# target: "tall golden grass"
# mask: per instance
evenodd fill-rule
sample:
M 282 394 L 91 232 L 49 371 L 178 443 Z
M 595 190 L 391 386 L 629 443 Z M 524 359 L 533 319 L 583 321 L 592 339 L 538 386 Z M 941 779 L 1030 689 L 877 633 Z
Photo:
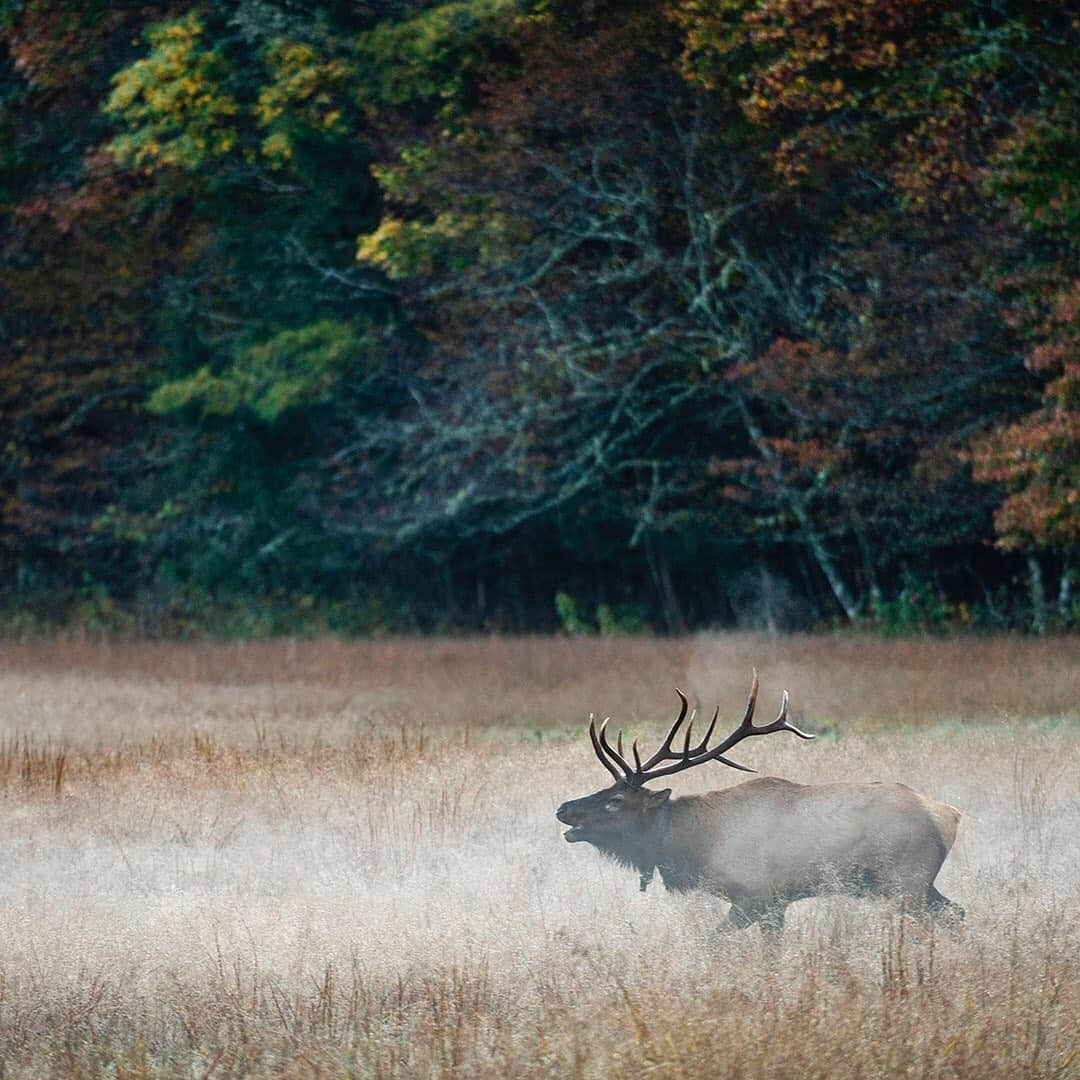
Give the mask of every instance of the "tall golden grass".
M 666 1076 L 1080 1076 L 1080 844 L 1080 644 L 1070 639 L 904 641 L 725 636 L 684 639 L 319 642 L 181 646 L 60 642 L 0 646 L 0 1076 L 595 1076 L 613 1073 Z M 757 931 L 724 934 L 725 905 L 708 896 L 638 892 L 636 876 L 561 838 L 554 807 L 607 782 L 581 731 L 590 710 L 654 738 L 673 714 L 673 685 L 738 720 L 753 666 L 759 668 L 765 710 L 788 688 L 796 721 L 823 734 L 814 744 L 774 737 L 746 749 L 745 763 L 796 781 L 893 778 L 964 809 L 966 820 L 938 884 L 969 911 L 959 932 L 933 932 L 884 904 L 832 898 L 794 905 L 778 963 L 764 963 Z M 741 781 L 717 765 L 673 778 L 677 794 Z

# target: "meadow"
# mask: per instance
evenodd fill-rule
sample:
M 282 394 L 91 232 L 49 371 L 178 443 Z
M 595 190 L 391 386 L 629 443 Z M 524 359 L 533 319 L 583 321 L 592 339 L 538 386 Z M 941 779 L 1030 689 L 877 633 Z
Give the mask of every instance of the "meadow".
M 178 645 L 63 641 L 0 644 L 0 1077 L 266 1076 L 673 1077 L 1074 1077 L 1080 1066 L 1080 641 L 996 638 L 892 641 L 856 637 L 719 635 L 682 638 L 325 641 Z M 736 726 L 755 666 L 761 677 L 760 718 L 771 719 L 786 687 L 794 722 L 820 734 L 812 744 L 776 735 L 741 748 L 744 764 L 795 781 L 895 779 L 964 810 L 958 841 L 937 882 L 968 914 L 957 931 L 924 928 L 887 903 L 839 899 L 804 900 L 791 908 L 779 961 L 764 963 L 758 930 L 724 934 L 726 904 L 702 894 L 667 895 L 659 881 L 642 894 L 634 874 L 562 839 L 554 808 L 609 782 L 583 733 L 590 711 L 652 741 L 676 715 L 675 685 Z M 731 785 L 742 776 L 715 764 L 671 779 L 676 794 Z

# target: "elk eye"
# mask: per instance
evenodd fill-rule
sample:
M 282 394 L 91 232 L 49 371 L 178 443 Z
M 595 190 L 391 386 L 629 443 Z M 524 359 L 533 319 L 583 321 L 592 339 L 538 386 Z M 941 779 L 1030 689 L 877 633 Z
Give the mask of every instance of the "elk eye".
M 617 795 L 606 803 L 606 809 L 610 812 L 614 812 L 620 809 L 623 802 L 623 798 L 621 795 Z

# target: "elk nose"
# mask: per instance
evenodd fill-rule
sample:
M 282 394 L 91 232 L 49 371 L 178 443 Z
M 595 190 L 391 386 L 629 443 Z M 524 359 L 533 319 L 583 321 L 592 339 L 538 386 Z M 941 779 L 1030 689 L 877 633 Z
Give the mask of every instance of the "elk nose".
M 563 803 L 556 812 L 556 816 L 559 821 L 569 824 L 566 817 L 567 809 L 567 804 Z

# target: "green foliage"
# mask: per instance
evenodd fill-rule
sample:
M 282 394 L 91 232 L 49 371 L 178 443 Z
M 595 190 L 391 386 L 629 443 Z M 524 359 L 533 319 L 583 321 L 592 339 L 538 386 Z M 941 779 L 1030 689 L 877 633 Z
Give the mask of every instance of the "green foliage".
M 259 125 L 269 131 L 261 143 L 262 154 L 276 167 L 283 167 L 295 157 L 298 140 L 311 139 L 329 141 L 346 136 L 348 110 L 344 99 L 354 73 L 343 60 L 322 58 L 311 44 L 278 39 L 263 54 L 270 79 L 260 90 L 256 110 Z
M 1080 130 L 1077 117 L 1060 110 L 1063 115 L 1048 114 L 1026 122 L 1017 137 L 1007 141 L 999 175 L 995 178 L 997 187 L 1017 201 L 1028 224 L 1036 231 L 1063 234 L 1074 243 L 1080 243 L 1080 186 L 1077 181 L 1080 171 Z
M 578 601 L 571 594 L 560 590 L 555 597 L 555 608 L 563 632 L 572 637 L 592 636 L 598 632 L 603 637 L 633 636 L 647 632 L 648 628 L 642 605 L 635 603 L 625 603 L 613 605 L 602 603 L 597 606 L 595 624 L 591 622 L 581 613 Z
M 590 636 L 595 633 L 595 628 L 580 614 L 577 602 L 573 596 L 565 592 L 561 591 L 556 594 L 554 604 L 563 632 L 572 637 L 585 636 Z
M 128 128 L 114 139 L 109 147 L 119 162 L 150 167 L 160 164 L 196 169 L 208 159 L 230 153 L 237 140 L 236 119 L 240 106 L 225 88 L 229 68 L 221 49 L 206 46 L 202 18 L 194 11 L 180 19 L 156 26 L 146 33 L 150 54 L 114 76 L 114 89 L 105 106 L 107 113 Z
M 597 621 L 601 635 L 607 637 L 631 636 L 641 634 L 649 630 L 641 604 L 630 603 L 614 605 L 601 603 L 597 608 Z
M 463 216 L 443 213 L 437 215 L 431 223 L 405 221 L 387 216 L 373 232 L 359 238 L 357 256 L 359 260 L 379 268 L 392 280 L 397 281 L 432 273 L 436 267 L 459 271 L 468 268 L 477 258 L 477 236 L 480 221 L 473 215 Z
M 0 27 L 6 28 L 12 24 L 22 10 L 23 4 L 22 0 L 0 0 Z
M 220 375 L 213 374 L 209 367 L 202 367 L 192 376 L 163 384 L 151 396 L 147 406 L 155 413 L 168 414 L 195 407 L 203 417 L 227 417 L 245 409 L 265 423 L 274 423 L 291 410 L 312 407 L 330 400 L 341 378 L 358 356 L 360 343 L 353 327 L 348 324 L 322 321 L 307 327 L 280 332 L 268 341 L 241 349 L 231 366 Z
M 399 22 L 384 21 L 358 39 L 356 55 L 360 74 L 360 101 L 369 108 L 434 103 L 444 120 L 459 114 L 482 71 L 487 50 L 512 26 L 516 10 L 515 0 L 461 0 L 435 5 Z
M 970 623 L 971 618 L 966 605 L 950 603 L 930 582 L 908 575 L 900 592 L 891 600 L 880 599 L 873 602 L 871 608 L 875 625 L 885 636 L 907 636 L 928 633 L 941 633 L 951 628 L 964 627 Z

